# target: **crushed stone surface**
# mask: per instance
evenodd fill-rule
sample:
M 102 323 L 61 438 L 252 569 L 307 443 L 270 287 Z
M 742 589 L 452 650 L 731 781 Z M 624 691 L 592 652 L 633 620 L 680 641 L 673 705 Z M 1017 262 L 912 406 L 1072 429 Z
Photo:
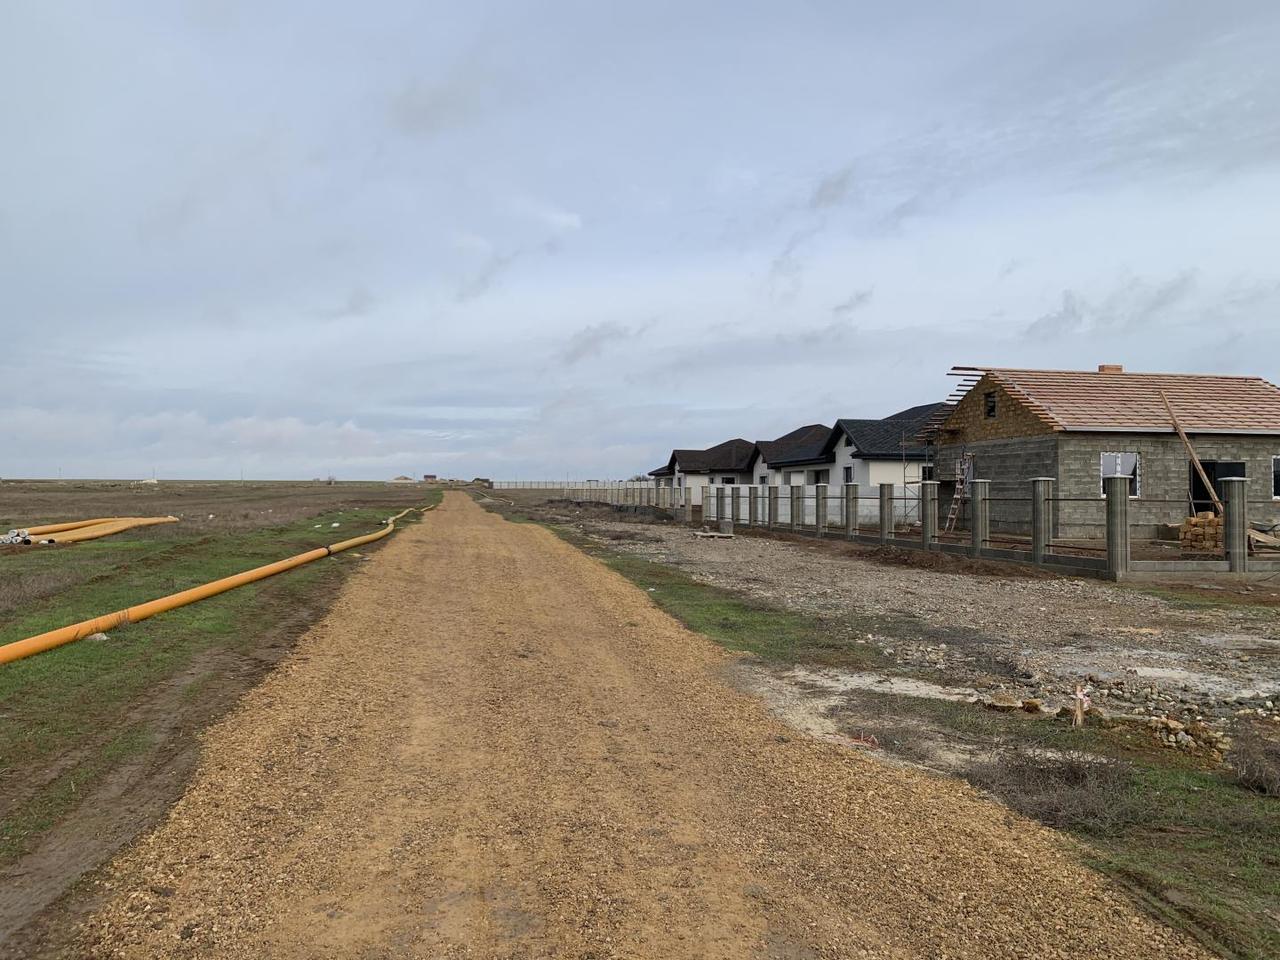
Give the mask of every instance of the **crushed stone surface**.
M 979 576 L 913 567 L 839 553 L 842 545 L 747 535 L 728 540 L 704 540 L 675 525 L 608 522 L 571 518 L 584 531 L 612 549 L 669 564 L 706 583 L 732 589 L 783 607 L 834 618 L 876 617 L 881 622 L 867 627 L 868 639 L 887 649 L 898 666 L 935 671 L 950 683 L 1062 701 L 1081 683 L 1093 687 L 1095 702 L 1122 712 L 1184 713 L 1222 719 L 1244 709 L 1280 714 L 1280 619 L 1275 608 L 1180 606 L 1160 597 L 1098 581 L 1064 577 Z
M 237 709 L 208 732 L 197 774 L 168 819 L 113 864 L 102 881 L 105 904 L 80 931 L 77 956 L 133 958 L 792 958 L 1199 958 L 1200 948 L 1143 915 L 1107 881 L 1081 866 L 1058 835 L 1018 817 L 959 782 L 881 764 L 837 745 L 803 737 L 723 678 L 731 657 L 660 612 L 646 594 L 539 526 L 506 523 L 460 495 L 448 494 L 441 509 L 394 539 L 345 584 L 330 613 Z

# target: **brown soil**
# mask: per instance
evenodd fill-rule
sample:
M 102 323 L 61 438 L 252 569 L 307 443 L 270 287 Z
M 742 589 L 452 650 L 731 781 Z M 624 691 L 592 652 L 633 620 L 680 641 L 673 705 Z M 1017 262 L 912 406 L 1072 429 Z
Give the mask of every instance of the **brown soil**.
M 728 656 L 656 609 L 644 593 L 540 527 L 508 523 L 452 493 L 432 518 L 400 535 L 347 582 L 328 615 L 207 739 L 194 780 L 165 823 L 116 862 L 102 883 L 108 901 L 81 931 L 75 954 L 102 957 L 742 958 L 747 957 L 1201 957 L 1199 949 L 1143 916 L 1103 880 L 1078 865 L 1057 835 L 1020 819 L 965 786 L 909 770 L 887 768 L 844 748 L 800 737 L 721 678 Z

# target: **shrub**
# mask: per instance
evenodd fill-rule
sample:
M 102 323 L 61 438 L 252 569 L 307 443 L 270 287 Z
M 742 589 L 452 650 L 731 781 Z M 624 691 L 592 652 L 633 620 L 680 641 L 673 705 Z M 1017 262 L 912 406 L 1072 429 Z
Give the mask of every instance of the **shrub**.
M 1227 755 L 1227 760 L 1239 784 L 1268 796 L 1280 796 L 1280 734 L 1268 731 L 1259 722 L 1241 722 L 1234 732 L 1231 749 Z
M 985 759 L 972 764 L 963 774 L 969 782 L 994 794 L 1018 812 L 1053 827 L 1095 834 L 1112 833 L 1140 819 L 1141 812 L 1134 789 L 1134 773 L 1130 764 L 1077 751 L 1057 751 L 1020 747 L 997 749 Z

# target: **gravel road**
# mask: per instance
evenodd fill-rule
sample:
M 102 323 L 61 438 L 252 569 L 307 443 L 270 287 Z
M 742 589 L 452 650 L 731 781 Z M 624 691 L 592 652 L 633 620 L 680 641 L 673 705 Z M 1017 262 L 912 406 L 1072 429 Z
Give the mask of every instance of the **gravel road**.
M 103 881 L 105 905 L 82 929 L 77 954 L 96 957 L 745 958 L 1059 958 L 1203 957 L 1198 948 L 1143 916 L 1105 881 L 1077 864 L 1057 835 L 1013 815 L 960 783 L 878 763 L 840 747 L 802 737 L 723 679 L 730 657 L 657 610 L 644 593 L 540 527 L 508 523 L 454 493 L 439 511 L 399 535 L 346 583 L 331 612 L 240 708 L 208 732 L 198 773 L 166 821 L 113 864 Z

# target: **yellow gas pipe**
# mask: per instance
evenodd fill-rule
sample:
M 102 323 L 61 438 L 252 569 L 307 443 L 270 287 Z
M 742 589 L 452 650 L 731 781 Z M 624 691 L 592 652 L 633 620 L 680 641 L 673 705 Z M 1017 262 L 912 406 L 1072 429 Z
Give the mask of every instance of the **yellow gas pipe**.
M 269 577 L 343 551 L 384 538 L 394 531 L 396 521 L 415 509 L 426 511 L 434 507 L 407 509 L 387 520 L 384 528 L 371 534 L 353 538 L 325 547 L 321 547 L 289 558 L 92 619 L 0 646 L 0 664 L 5 664 L 130 623 L 136 622 Z
M 36 541 L 60 543 L 81 542 L 111 535 L 139 527 L 180 522 L 178 518 L 170 516 L 160 517 L 130 517 L 104 518 L 43 525 L 19 529 L 11 532 L 25 535 L 22 542 L 32 542 Z

